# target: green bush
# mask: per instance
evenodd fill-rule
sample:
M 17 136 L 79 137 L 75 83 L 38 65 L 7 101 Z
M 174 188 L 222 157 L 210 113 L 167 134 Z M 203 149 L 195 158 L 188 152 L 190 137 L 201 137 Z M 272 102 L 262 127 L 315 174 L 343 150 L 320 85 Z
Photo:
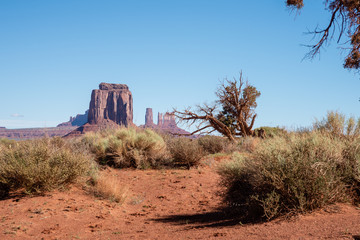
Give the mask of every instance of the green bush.
M 188 168 L 198 165 L 201 159 L 204 155 L 203 150 L 200 145 L 199 145 L 197 140 L 195 140 L 183 137 L 175 137 L 171 138 L 168 138 L 166 142 L 169 151 L 173 161 L 174 166 L 185 166 Z
M 209 136 L 205 136 L 201 137 L 197 140 L 199 145 L 201 146 L 205 153 L 209 154 L 213 154 L 218 153 L 225 151 L 227 144 L 230 144 L 228 140 L 218 136 L 213 136 L 207 135 Z
M 94 133 L 86 133 L 81 142 L 90 147 L 90 150 L 94 153 L 101 164 L 108 164 L 117 167 L 128 167 L 143 168 L 156 167 L 165 164 L 168 157 L 165 143 L 161 136 L 149 129 L 141 130 L 137 130 L 133 128 L 122 128 L 115 130 L 106 130 Z
M 271 219 L 285 214 L 310 211 L 328 204 L 351 199 L 354 195 L 354 190 L 359 191 L 360 142 L 358 138 L 354 140 L 341 140 L 330 134 L 315 131 L 307 134 L 290 134 L 266 139 L 260 142 L 254 152 L 249 155 L 234 155 L 233 160 L 222 165 L 218 171 L 222 178 L 222 185 L 226 187 L 224 201 L 231 207 L 250 219 L 264 217 Z
M 44 138 L 42 139 L 25 141 L 2 145 L 0 147 L 0 194 L 3 197 L 11 190 L 22 188 L 28 193 L 35 192 L 44 192 L 56 188 L 60 188 L 74 182 L 79 177 L 89 174 L 96 169 L 96 165 L 87 152 L 67 142 L 60 138 Z

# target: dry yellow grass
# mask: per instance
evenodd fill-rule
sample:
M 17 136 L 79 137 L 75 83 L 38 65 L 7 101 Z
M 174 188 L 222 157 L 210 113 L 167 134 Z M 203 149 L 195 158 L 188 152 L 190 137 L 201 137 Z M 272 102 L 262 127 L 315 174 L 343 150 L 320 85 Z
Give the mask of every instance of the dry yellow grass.
M 251 153 L 255 151 L 258 145 L 261 141 L 261 139 L 257 137 L 248 137 L 244 139 L 242 145 L 243 149 L 247 150 L 246 151 Z
M 114 174 L 109 170 L 105 171 L 103 171 L 98 174 L 93 180 L 93 182 L 92 191 L 95 196 L 110 200 L 122 204 L 125 200 L 127 196 L 128 188 L 118 179 L 116 174 Z

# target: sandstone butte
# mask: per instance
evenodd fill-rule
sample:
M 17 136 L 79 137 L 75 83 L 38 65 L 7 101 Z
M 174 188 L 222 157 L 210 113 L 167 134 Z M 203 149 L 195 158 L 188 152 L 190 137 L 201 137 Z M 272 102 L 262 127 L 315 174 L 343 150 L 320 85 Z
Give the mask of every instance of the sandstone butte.
M 88 119 L 86 123 L 68 134 L 64 137 L 70 137 L 77 136 L 89 131 L 96 131 L 103 128 L 115 128 L 119 126 L 124 126 L 126 127 L 133 126 L 133 101 L 132 94 L 129 89 L 127 85 L 123 84 L 100 83 L 99 88 L 92 91 L 90 103 L 88 113 Z
M 168 112 L 164 113 L 166 114 L 158 113 L 158 119 L 157 124 L 154 124 L 153 119 L 153 113 L 152 108 L 148 108 L 146 109 L 145 120 L 145 125 L 139 127 L 146 128 L 151 128 L 158 131 L 166 132 L 179 135 L 184 134 L 182 135 L 187 135 L 190 133 L 182 129 L 177 126 L 174 114 Z
M 127 127 L 133 125 L 133 101 L 132 94 L 129 90 L 128 86 L 124 84 L 117 84 L 101 83 L 98 89 L 93 90 L 92 92 L 88 115 L 88 124 L 101 124 L 104 120 L 108 120 L 112 121 L 121 126 Z
M 129 127 L 130 126 L 135 126 L 133 123 L 133 99 L 132 94 L 127 85 L 123 84 L 100 83 L 99 88 L 92 91 L 89 109 L 83 114 L 79 114 L 75 117 L 70 117 L 69 121 L 60 124 L 55 128 L 12 129 L 0 128 L 0 137 L 20 139 L 26 139 L 37 138 L 45 136 L 62 136 L 69 137 L 78 136 L 87 132 L 107 128 L 116 128 L 119 126 Z M 177 126 L 174 115 L 168 112 L 164 114 L 158 112 L 158 119 L 157 124 L 154 124 L 153 119 L 153 113 L 152 108 L 146 108 L 145 125 L 139 127 L 144 128 L 151 128 L 157 131 L 167 132 L 175 134 L 187 134 L 189 133 Z

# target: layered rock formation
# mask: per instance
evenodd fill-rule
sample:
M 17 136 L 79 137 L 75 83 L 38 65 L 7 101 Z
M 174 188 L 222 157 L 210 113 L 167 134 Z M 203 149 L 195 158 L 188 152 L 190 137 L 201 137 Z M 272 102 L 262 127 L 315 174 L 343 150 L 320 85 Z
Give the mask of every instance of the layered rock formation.
M 73 126 L 62 126 L 62 127 L 40 128 L 35 128 L 13 129 L 6 129 L 5 127 L 1 127 L 0 130 L 0 138 L 6 138 L 19 140 L 23 140 L 39 138 L 46 137 L 63 136 L 68 133 L 77 128 Z
M 163 114 L 159 112 L 158 115 L 158 122 L 157 124 L 160 128 L 163 124 Z
M 56 127 L 60 127 L 77 126 L 81 126 L 88 122 L 88 110 L 84 113 L 86 114 L 77 114 L 76 117 L 70 117 L 70 120 L 67 122 L 61 123 Z
M 101 83 L 98 89 L 92 90 L 91 99 L 89 106 L 89 110 L 84 113 L 86 114 L 79 114 L 75 117 L 70 117 L 70 121 L 60 124 L 55 128 L 47 128 L 19 129 L 11 130 L 4 127 L 0 127 L 0 138 L 3 137 L 18 139 L 27 139 L 48 136 L 60 136 L 71 137 L 78 136 L 90 131 L 95 131 L 107 128 L 117 128 L 120 126 L 126 126 L 124 127 L 134 126 L 133 121 L 133 103 L 132 94 L 126 84 L 117 84 Z M 156 125 L 154 122 L 152 108 L 146 108 L 145 125 L 141 126 L 140 127 L 153 129 L 174 134 L 190 134 L 177 126 L 174 115 L 168 112 L 164 114 L 158 112 L 158 120 Z
M 117 84 L 101 83 L 98 89 L 93 90 L 92 92 L 88 115 L 88 123 L 92 125 L 99 124 L 105 120 L 110 120 L 114 122 L 119 125 L 128 127 L 133 124 L 133 102 L 132 95 L 127 85 L 123 84 Z
M 162 126 L 166 128 L 172 128 L 177 127 L 177 124 L 176 123 L 174 114 L 168 112 L 166 113 L 165 114 L 163 118 L 163 122 Z
M 152 108 L 146 108 L 145 121 L 145 125 L 146 127 L 150 127 L 154 126 L 153 117 L 153 113 Z
M 101 129 L 110 128 L 116 128 L 120 126 L 128 127 L 133 125 L 133 103 L 132 94 L 129 89 L 127 85 L 123 84 L 119 84 L 101 83 L 98 89 L 93 90 L 91 96 L 91 100 L 89 106 L 87 123 L 86 123 L 68 134 L 64 137 L 71 137 L 78 136 L 87 132 L 92 131 L 96 131 Z
M 157 130 L 174 134 L 179 134 L 179 135 L 183 134 L 185 135 L 190 133 L 182 129 L 177 126 L 174 114 L 168 112 L 164 114 L 160 113 L 158 113 L 158 119 L 157 124 L 156 126 L 153 122 L 153 113 L 152 108 L 147 108 L 146 110 L 145 121 L 145 125 L 144 125 L 140 127 L 147 128 L 151 128 Z

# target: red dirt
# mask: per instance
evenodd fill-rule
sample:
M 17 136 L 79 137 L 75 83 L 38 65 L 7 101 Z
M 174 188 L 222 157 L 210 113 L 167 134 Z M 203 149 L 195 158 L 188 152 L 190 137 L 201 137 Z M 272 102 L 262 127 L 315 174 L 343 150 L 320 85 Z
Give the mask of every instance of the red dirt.
M 107 170 L 109 174 L 116 175 L 128 188 L 127 198 L 122 205 L 105 200 L 100 200 L 88 194 L 79 187 L 74 186 L 69 191 L 61 192 L 57 191 L 49 193 L 44 196 L 16 196 L 0 201 L 0 239 L 354 239 L 354 235 L 360 234 L 360 209 L 348 204 L 338 204 L 310 214 L 298 216 L 288 220 L 284 219 L 258 224 L 242 224 L 233 219 L 228 219 L 220 212 L 215 209 L 221 204 L 221 198 L 216 194 L 220 189 L 218 184 L 219 177 L 212 168 L 203 167 L 198 169 L 184 170 Z

